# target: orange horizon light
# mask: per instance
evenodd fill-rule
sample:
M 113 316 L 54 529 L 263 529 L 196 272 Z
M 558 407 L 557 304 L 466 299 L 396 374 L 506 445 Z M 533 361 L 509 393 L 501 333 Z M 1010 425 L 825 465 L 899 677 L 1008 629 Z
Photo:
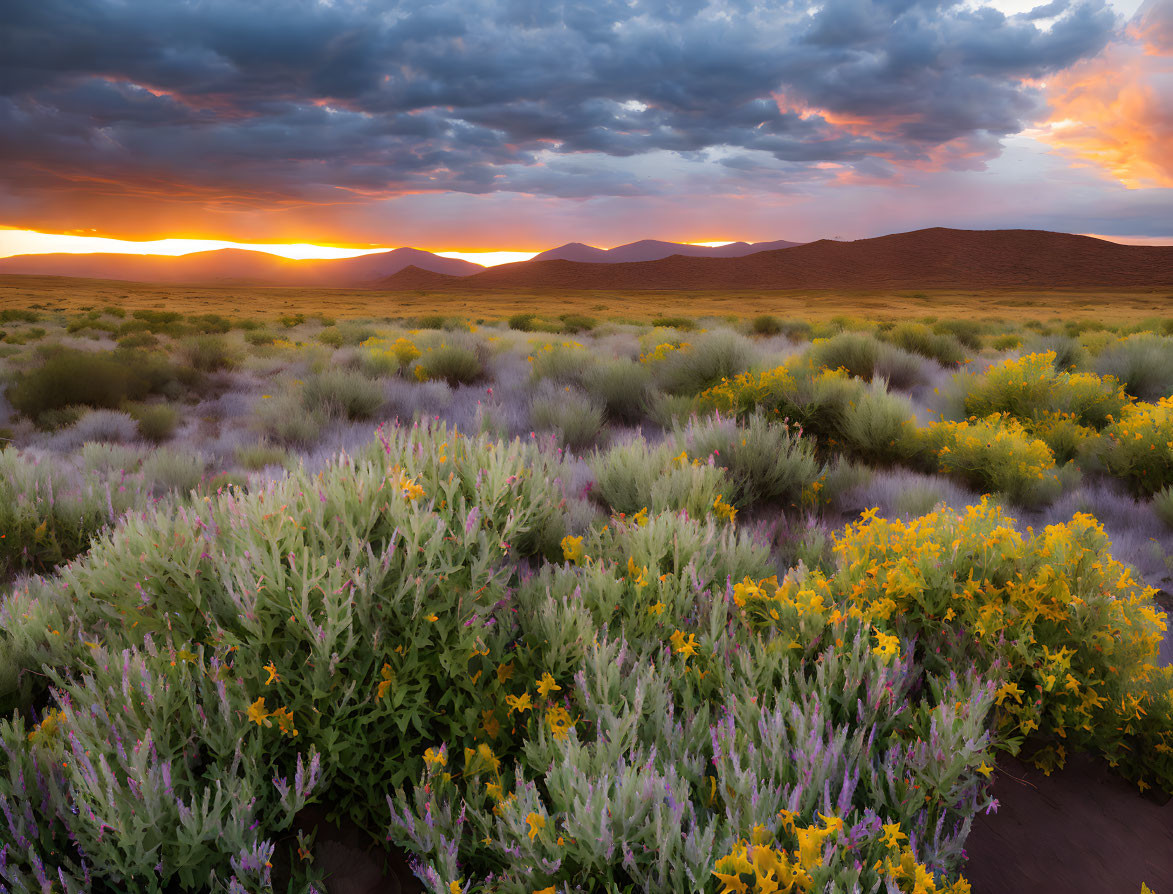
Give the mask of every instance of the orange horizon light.
M 199 252 L 226 249 L 250 250 L 295 260 L 321 260 L 349 258 L 393 250 L 396 246 L 374 246 L 360 247 L 299 242 L 295 243 L 257 243 L 228 240 L 173 237 L 151 240 L 130 240 L 113 237 L 43 232 L 12 227 L 0 227 L 0 258 L 32 254 L 81 254 L 102 253 L 165 256 L 176 257 Z M 539 254 L 537 250 L 465 250 L 425 249 L 441 257 L 465 260 L 485 266 L 491 266 L 528 260 Z M 714 247 L 731 244 L 730 240 L 687 242 L 681 244 Z

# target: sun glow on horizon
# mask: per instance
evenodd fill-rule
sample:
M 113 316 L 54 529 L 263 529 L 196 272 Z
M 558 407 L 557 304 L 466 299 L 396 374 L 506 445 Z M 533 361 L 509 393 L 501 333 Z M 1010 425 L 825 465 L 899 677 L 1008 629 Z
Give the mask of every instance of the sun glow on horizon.
M 440 251 L 434 253 L 441 257 L 465 260 L 485 266 L 494 266 L 503 264 L 530 260 L 540 252 L 533 251 L 529 252 L 517 251 Z
M 249 243 L 224 240 L 177 238 L 137 241 L 106 237 L 45 233 L 37 231 L 0 227 L 0 257 L 51 253 L 74 254 L 104 253 L 167 256 L 176 257 L 197 252 L 225 249 L 251 250 L 296 260 L 348 258 L 394 250 L 394 246 L 359 248 L 301 243 Z M 536 255 L 538 251 L 436 251 L 437 256 L 461 259 L 486 266 L 528 260 Z
M 45 233 L 30 230 L 12 229 L 0 229 L 0 257 L 28 254 L 55 253 L 77 254 L 104 253 L 179 256 L 197 252 L 230 248 L 257 251 L 292 259 L 331 259 L 346 258 L 386 251 L 387 247 L 365 248 L 352 248 L 301 243 L 245 243 L 223 240 L 173 238 L 145 241 L 137 241 L 103 237 Z

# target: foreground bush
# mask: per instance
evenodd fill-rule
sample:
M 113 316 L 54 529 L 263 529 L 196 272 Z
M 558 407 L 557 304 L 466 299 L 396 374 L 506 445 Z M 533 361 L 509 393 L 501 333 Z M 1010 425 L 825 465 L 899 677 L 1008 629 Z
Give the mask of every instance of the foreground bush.
M 803 439 L 785 423 L 770 420 L 761 414 L 753 414 L 741 423 L 730 417 L 713 416 L 694 420 L 674 434 L 675 447 L 684 452 L 683 458 L 713 463 L 724 469 L 732 490 L 731 503 L 738 508 L 745 508 L 767 502 L 800 504 L 805 491 L 819 479 L 822 469 L 815 456 L 813 442 Z
M 722 382 L 697 396 L 694 406 L 701 412 L 717 411 L 745 418 L 758 412 L 793 425 L 805 435 L 814 436 L 824 450 L 837 447 L 861 458 L 876 461 L 887 461 L 906 455 L 910 448 L 904 441 L 911 426 L 912 415 L 911 406 L 906 398 L 888 393 L 879 383 L 867 384 L 841 370 L 822 370 L 800 359 L 793 364 L 758 373 L 747 373 Z
M 314 801 L 409 850 L 428 891 L 742 890 L 737 885 L 787 879 L 808 890 L 967 891 L 958 874 L 972 816 L 991 805 L 987 779 L 997 750 L 1022 748 L 1044 767 L 1061 763 L 1064 747 L 1087 746 L 1117 762 L 1132 779 L 1173 790 L 1168 672 L 1154 669 L 1162 623 L 1148 595 L 1108 553 L 1105 535 L 1085 517 L 1026 538 L 987 505 L 899 525 L 867 515 L 842 533 L 826 570 L 790 569 L 779 583 L 766 546 L 725 518 L 642 511 L 568 534 L 562 486 L 568 471 L 557 454 L 529 444 L 471 440 L 439 425 L 391 429 L 373 449 L 247 495 L 233 490 L 180 510 L 131 516 L 62 575 L 24 583 L 0 599 L 0 702 L 17 712 L 0 721 L 0 808 L 11 842 L 0 871 L 13 889 L 89 890 L 272 891 L 270 865 L 287 856 L 295 890 L 309 891 L 314 871 L 290 852 L 309 843 L 287 833 L 301 807 Z
M 1019 505 L 1031 506 L 1052 502 L 1062 490 L 1053 452 L 1043 441 L 1032 437 L 1018 421 L 1009 415 L 993 414 L 981 419 L 974 417 L 967 421 L 933 423 L 916 436 L 934 457 L 937 470 L 958 477 L 979 492 L 1003 494 Z
M 667 350 L 673 347 L 671 342 L 662 344 L 646 357 L 658 385 L 670 395 L 692 395 L 701 392 L 726 378 L 733 377 L 749 369 L 756 357 L 752 345 L 744 338 L 725 329 L 700 335 L 693 343 Z
M 424 381 L 442 380 L 451 386 L 471 384 L 484 378 L 485 373 L 483 364 L 476 351 L 471 348 L 457 345 L 441 345 L 440 347 L 429 349 L 421 355 L 415 367 L 417 380 Z
M 1058 414 L 1069 417 L 1080 426 L 1100 429 L 1130 401 L 1117 380 L 1084 373 L 1072 373 L 1059 368 L 1053 350 L 1004 361 L 971 382 L 964 398 L 966 415 L 987 416 L 994 413 L 1007 413 L 1027 425 Z
M 1100 455 L 1111 475 L 1125 480 L 1134 491 L 1143 494 L 1151 494 L 1173 483 L 1173 397 L 1160 399 L 1156 404 L 1138 403 L 1125 408 L 1120 418 L 1104 429 Z
M 1173 395 L 1173 337 L 1157 335 L 1150 333 L 1138 333 L 1121 340 L 1105 348 L 1095 362 L 1095 369 L 1103 375 L 1109 375 L 1120 381 L 1130 395 L 1144 401 L 1153 401 Z
M 173 368 L 163 356 L 136 351 L 90 352 L 59 350 L 46 358 L 42 365 L 19 376 L 7 391 L 7 398 L 16 410 L 35 421 L 54 411 L 73 406 L 87 406 L 95 408 L 117 409 L 126 401 L 138 401 L 151 394 L 175 394 L 182 380 L 193 381 L 191 376 Z
M 304 382 L 301 392 L 301 400 L 306 411 L 312 414 L 319 413 L 329 417 L 346 419 L 351 421 L 373 419 L 386 401 L 381 384 L 361 374 L 338 369 L 332 369 L 313 375 Z
M 110 526 L 129 508 L 148 506 L 151 487 L 142 478 L 115 464 L 103 467 L 91 467 L 83 475 L 59 467 L 51 460 L 38 460 L 13 449 L 0 450 L 0 535 L 0 579 L 17 572 L 44 572 L 88 549 L 92 538 Z
M 531 419 L 535 429 L 554 432 L 562 446 L 575 450 L 581 450 L 592 445 L 598 437 L 603 426 L 603 408 L 587 395 L 575 389 L 565 388 L 536 396 L 531 407 Z

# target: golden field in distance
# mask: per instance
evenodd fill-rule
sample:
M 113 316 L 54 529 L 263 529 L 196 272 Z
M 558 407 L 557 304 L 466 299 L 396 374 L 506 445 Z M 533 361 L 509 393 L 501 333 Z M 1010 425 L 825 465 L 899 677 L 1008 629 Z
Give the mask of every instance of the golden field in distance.
M 129 310 L 164 309 L 177 312 L 267 316 L 320 313 L 339 318 L 401 317 L 430 313 L 476 318 L 503 318 L 517 313 L 558 314 L 569 312 L 646 321 L 661 315 L 711 316 L 771 314 L 819 319 L 845 314 L 892 320 L 933 314 L 941 318 L 1086 319 L 1128 322 L 1173 311 L 1173 294 L 1164 289 L 1043 291 L 1018 289 L 893 291 L 790 290 L 767 291 L 569 290 L 541 292 L 451 292 L 429 291 L 391 292 L 363 290 L 137 283 L 42 276 L 0 275 L 0 309 L 37 307 L 68 312 L 91 306 L 115 305 Z

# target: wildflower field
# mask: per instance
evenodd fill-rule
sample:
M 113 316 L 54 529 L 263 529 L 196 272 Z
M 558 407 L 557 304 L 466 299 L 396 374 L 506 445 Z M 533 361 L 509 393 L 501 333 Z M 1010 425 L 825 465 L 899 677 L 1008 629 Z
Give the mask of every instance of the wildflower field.
M 421 888 L 434 894 L 608 892 L 968 892 L 964 847 L 975 816 L 993 809 L 991 784 L 1007 754 L 1053 772 L 1078 750 L 1100 757 L 1141 791 L 1173 792 L 1173 677 L 1161 592 L 1173 589 L 1173 317 L 1114 321 L 664 317 L 645 323 L 522 311 L 510 317 L 329 318 L 300 312 L 257 318 L 111 306 L 0 310 L 0 892 L 328 892 L 331 883 L 301 819 L 312 809 L 360 828 L 374 845 L 406 853 Z

